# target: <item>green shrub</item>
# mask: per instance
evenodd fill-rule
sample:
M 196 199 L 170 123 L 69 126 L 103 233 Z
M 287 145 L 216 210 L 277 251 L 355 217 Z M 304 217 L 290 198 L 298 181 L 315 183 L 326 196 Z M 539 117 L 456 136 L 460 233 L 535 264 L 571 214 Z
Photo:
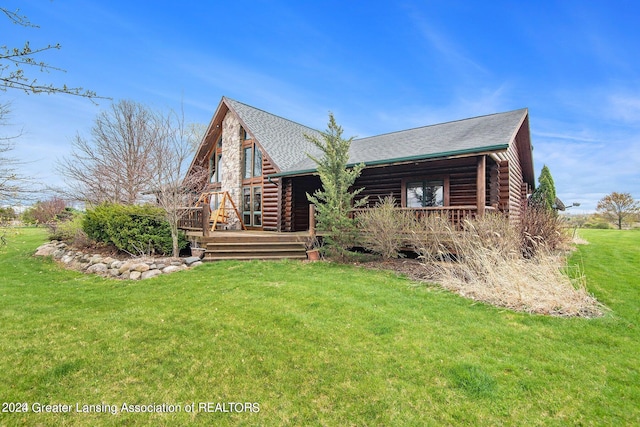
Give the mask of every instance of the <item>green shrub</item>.
M 60 240 L 79 246 L 86 246 L 87 242 L 87 236 L 83 229 L 84 214 L 77 212 L 70 212 L 69 214 L 65 219 L 52 222 L 48 224 L 49 232 L 49 238 L 53 240 Z
M 102 204 L 88 211 L 83 222 L 83 227 L 89 238 L 96 241 L 114 245 L 118 249 L 135 255 L 154 254 L 172 254 L 172 241 L 169 223 L 164 219 L 164 213 L 162 209 L 148 205 L 132 205 Z M 180 248 L 186 247 L 187 242 L 185 236 L 180 235 Z
M 600 222 L 591 222 L 585 223 L 583 227 L 585 228 L 594 229 L 610 229 L 611 227 L 609 223 L 602 221 Z

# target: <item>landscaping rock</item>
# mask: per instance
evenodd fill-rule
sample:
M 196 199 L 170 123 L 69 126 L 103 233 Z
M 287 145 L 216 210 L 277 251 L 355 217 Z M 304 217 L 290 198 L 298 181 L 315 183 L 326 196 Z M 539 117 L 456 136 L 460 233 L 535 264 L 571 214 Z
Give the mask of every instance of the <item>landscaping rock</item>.
M 150 270 L 150 266 L 148 264 L 144 263 L 139 263 L 132 266 L 131 269 L 132 270 L 139 272 L 145 272 Z
M 56 249 L 52 254 L 53 257 L 57 259 L 61 259 L 66 253 L 64 250 L 60 249 Z
M 171 265 L 162 269 L 162 272 L 166 274 L 168 274 L 184 270 L 186 268 L 182 265 L 177 266 L 175 265 Z
M 144 272 L 141 274 L 141 278 L 142 280 L 147 279 L 161 275 L 162 275 L 162 271 L 161 271 L 157 269 L 152 269 L 154 270 L 149 270 Z
M 93 255 L 89 260 L 90 265 L 98 264 L 99 263 L 103 263 L 103 257 L 99 255 Z
M 195 263 L 199 262 L 201 263 L 200 259 L 201 258 L 192 256 L 193 257 L 188 257 L 184 259 L 184 263 L 188 266 L 190 266 Z
M 135 264 L 131 262 L 124 262 L 119 268 L 120 273 L 123 274 L 130 271 L 132 266 Z
M 46 244 L 45 245 L 41 245 L 36 251 L 35 255 L 38 256 L 49 256 L 53 254 L 53 253 L 56 249 L 54 245 Z
M 88 273 L 101 275 L 112 278 L 136 280 L 151 278 L 163 274 L 168 274 L 198 266 L 203 263 L 199 257 L 194 256 L 182 259 L 170 258 L 158 258 L 144 262 L 140 260 L 121 260 L 108 256 L 104 257 L 99 254 L 88 254 L 74 250 L 62 242 L 52 241 L 37 248 L 35 256 L 51 256 L 69 268 Z
M 106 273 L 108 269 L 107 265 L 103 263 L 99 263 L 91 265 L 86 269 L 87 273 Z

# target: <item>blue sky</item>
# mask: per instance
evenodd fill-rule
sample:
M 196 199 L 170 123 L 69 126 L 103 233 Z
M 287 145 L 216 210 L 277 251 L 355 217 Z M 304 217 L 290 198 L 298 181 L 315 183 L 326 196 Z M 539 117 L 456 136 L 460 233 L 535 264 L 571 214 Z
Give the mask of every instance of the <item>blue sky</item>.
M 174 1 L 7 0 L 4 7 L 21 10 L 39 29 L 17 27 L 0 18 L 1 44 L 17 48 L 29 39 L 32 48 L 59 42 L 63 49 L 46 53 L 41 59 L 68 72 L 30 73 L 42 81 L 85 87 L 115 100 L 129 99 L 163 110 L 184 108 L 187 121 L 208 123 L 223 95 L 318 129 L 325 129 L 329 110 L 333 112 L 348 136 L 363 137 L 441 122 L 529 107 L 536 177 L 544 164 L 550 167 L 559 196 L 567 203 L 581 202 L 578 212 L 594 211 L 598 199 L 613 191 L 628 192 L 640 200 L 640 27 L 640 3 L 633 1 L 317 1 Z M 11 127 L 2 132 L 24 129 L 14 155 L 30 162 L 24 170 L 49 184 L 63 183 L 55 171 L 55 161 L 68 153 L 75 133 L 87 135 L 97 114 L 111 103 L 103 100 L 97 106 L 84 99 L 62 95 L 28 95 L 13 91 L 0 93 L 0 101 L 12 103 Z

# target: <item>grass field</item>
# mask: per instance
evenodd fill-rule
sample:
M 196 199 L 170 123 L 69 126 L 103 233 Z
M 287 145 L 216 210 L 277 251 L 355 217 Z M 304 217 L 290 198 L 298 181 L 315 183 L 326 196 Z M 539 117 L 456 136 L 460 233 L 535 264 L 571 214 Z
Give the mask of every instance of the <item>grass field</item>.
M 140 282 L 116 281 L 59 269 L 53 262 L 30 256 L 45 237 L 39 230 L 23 230 L 0 251 L 0 402 L 0 425 L 399 425 L 639 425 L 640 417 L 640 231 L 595 230 L 581 233 L 592 244 L 579 247 L 570 262 L 583 266 L 590 291 L 611 310 L 598 319 L 563 319 L 515 313 L 472 302 L 433 287 L 419 286 L 393 274 L 327 263 L 269 262 L 224 262 L 208 264 L 195 269 Z M 182 411 L 173 413 L 122 412 L 125 403 L 140 411 L 152 404 L 174 405 Z M 110 408 L 100 405 L 114 405 L 116 414 L 78 411 Z M 65 413 L 33 412 L 47 404 L 53 409 L 70 411 Z M 15 412 L 24 406 L 14 404 L 26 403 L 27 413 Z

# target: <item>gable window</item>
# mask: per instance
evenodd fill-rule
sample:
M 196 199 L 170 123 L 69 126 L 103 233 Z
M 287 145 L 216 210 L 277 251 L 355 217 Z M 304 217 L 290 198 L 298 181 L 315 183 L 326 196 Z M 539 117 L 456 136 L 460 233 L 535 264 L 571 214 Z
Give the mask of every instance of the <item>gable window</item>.
M 262 218 L 263 164 L 263 154 L 255 140 L 251 139 L 244 141 L 242 145 L 242 155 L 241 164 L 243 168 L 242 173 L 242 221 L 245 226 L 252 229 L 262 229 Z M 247 134 L 243 131 L 242 135 Z
M 254 144 L 254 154 L 253 159 L 254 157 L 253 166 L 253 177 L 257 177 L 262 175 L 262 153 L 258 146 Z
M 428 180 L 410 181 L 406 183 L 405 192 L 406 207 L 412 208 L 431 207 L 439 207 L 445 205 L 445 184 L 443 179 L 430 179 Z
M 263 156 L 261 151 L 256 144 L 250 144 L 243 147 L 243 179 L 258 178 L 262 176 L 262 166 Z
M 217 183 L 221 182 L 222 174 L 222 154 L 217 154 L 215 153 L 211 155 L 209 167 L 210 173 L 210 183 Z
M 209 158 L 209 182 L 212 184 L 216 184 L 221 182 L 222 176 L 222 147 L 223 139 L 221 134 L 215 147 L 214 146 Z
M 252 177 L 252 170 L 253 172 L 252 163 L 252 151 L 253 151 L 251 146 L 243 148 L 244 168 L 243 178 L 248 179 Z

